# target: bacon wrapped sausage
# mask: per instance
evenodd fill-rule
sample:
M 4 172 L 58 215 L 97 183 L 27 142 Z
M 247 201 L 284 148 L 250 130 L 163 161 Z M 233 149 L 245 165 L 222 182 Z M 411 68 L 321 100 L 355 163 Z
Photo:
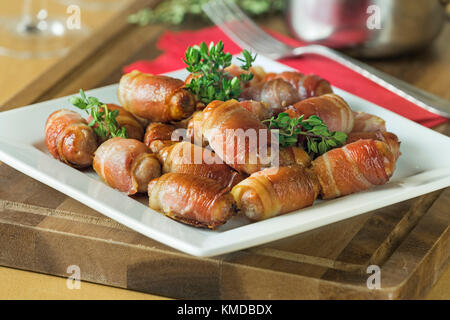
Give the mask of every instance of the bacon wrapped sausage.
M 93 168 L 102 179 L 110 186 L 130 195 L 147 191 L 147 186 L 150 180 L 160 176 L 161 172 L 161 167 L 159 162 L 155 155 L 150 153 L 150 151 L 144 143 L 134 139 L 127 139 L 115 137 L 101 144 L 95 153 Z
M 385 122 L 382 118 L 368 113 L 362 112 L 357 112 L 353 112 L 354 121 L 354 125 L 352 131 L 357 132 L 367 132 L 382 131 L 386 131 Z
M 193 144 L 189 142 L 179 142 L 164 148 L 158 152 L 158 158 L 162 164 L 162 169 L 163 173 L 173 172 L 190 174 L 207 177 L 214 180 L 224 187 L 232 187 L 243 179 L 242 175 L 235 171 L 227 165 L 217 156 L 212 151 Z
M 202 135 L 203 111 L 196 111 L 189 120 L 187 128 L 187 136 L 191 141 L 193 143 L 204 147 L 208 146 L 208 142 L 206 138 Z M 239 101 L 240 106 L 247 110 L 256 116 L 260 120 L 264 120 L 269 118 L 273 115 L 271 111 L 266 103 L 257 101 L 249 100 Z
M 136 71 L 123 75 L 120 81 L 118 91 L 118 97 L 121 104 L 124 108 L 133 114 L 148 120 L 160 122 L 177 121 L 188 117 L 195 111 L 196 105 L 195 98 L 189 91 L 184 88 L 184 81 L 166 76 L 146 74 Z
M 325 80 L 315 75 L 307 75 L 297 72 L 284 72 L 280 73 L 268 73 L 263 80 L 256 82 L 244 89 L 241 95 L 241 99 L 252 99 L 258 101 L 263 101 L 267 103 L 273 114 L 277 114 L 283 111 L 287 107 L 299 101 L 312 97 L 314 97 L 333 92 L 329 83 Z
M 269 218 L 312 205 L 319 193 L 320 188 L 319 183 L 314 173 L 300 166 L 295 165 L 293 166 L 268 168 L 255 173 L 235 186 L 231 192 L 241 212 L 251 220 L 256 221 Z
M 53 157 L 74 167 L 79 168 L 87 167 L 92 164 L 94 152 L 97 148 L 97 136 L 91 127 L 89 127 L 87 121 L 76 112 L 65 109 L 61 109 L 52 113 L 47 119 L 45 127 L 45 140 L 47 148 Z
M 210 146 L 219 157 L 223 159 L 225 163 L 242 173 L 250 174 L 270 165 L 272 156 L 270 152 L 271 138 L 271 133 L 252 113 L 241 107 L 237 101 L 232 99 L 226 102 L 218 101 L 211 102 L 203 111 L 203 117 L 202 132 L 204 136 L 208 141 Z
M 381 185 L 387 183 L 394 172 L 396 161 L 395 156 L 386 143 L 374 140 L 359 140 L 339 148 L 333 149 L 312 161 L 312 167 L 320 182 L 322 198 L 327 199 L 335 198 L 368 189 L 376 185 Z
M 116 110 L 120 110 L 116 118 L 117 124 L 121 127 L 125 127 L 127 135 L 127 137 L 133 139 L 142 140 L 144 135 L 144 127 L 138 119 L 129 112 L 123 108 L 117 105 L 113 104 L 107 104 L 108 109 L 111 111 Z M 92 115 L 88 115 L 87 121 L 89 124 L 92 120 Z
M 296 103 L 285 111 L 292 117 L 299 117 L 300 115 L 304 115 L 306 119 L 313 115 L 319 116 L 329 128 L 330 132 L 337 131 L 341 131 L 348 133 L 352 131 L 354 122 L 353 113 L 349 106 L 341 97 L 335 94 L 326 94 L 319 97 L 310 98 Z
M 400 150 L 400 142 L 398 138 L 394 133 L 383 131 L 375 131 L 373 132 L 352 132 L 348 135 L 346 143 L 347 144 L 357 141 L 361 139 L 371 139 L 381 141 L 386 143 L 394 155 L 396 160 L 397 160 L 401 153 Z
M 258 101 L 250 100 L 243 100 L 245 101 L 240 101 L 239 104 L 244 108 L 249 111 L 257 117 L 260 121 L 268 119 L 272 117 L 272 111 L 267 103 Z
M 165 140 L 156 140 L 150 143 L 149 150 L 150 148 L 151 152 L 156 154 L 161 150 L 174 144 L 178 143 L 177 141 Z
M 160 177 L 151 181 L 148 186 L 149 204 L 150 208 L 162 212 L 171 218 L 196 227 L 206 227 L 214 229 L 223 224 L 235 214 L 236 210 L 235 201 L 227 189 L 223 189 L 222 185 L 211 179 L 205 177 L 180 173 L 166 173 Z
M 195 111 L 188 123 L 187 130 L 187 136 L 191 141 L 193 143 L 200 146 L 206 147 L 208 144 L 208 142 L 202 133 L 203 113 L 202 111 Z
M 144 143 L 148 146 L 153 153 L 156 153 L 163 148 L 183 140 L 185 137 L 185 128 L 178 128 L 173 125 L 166 124 L 162 123 L 155 122 L 148 125 L 146 131 L 144 139 Z M 183 131 L 176 131 L 181 130 Z
M 279 166 L 300 165 L 304 167 L 308 167 L 311 163 L 311 159 L 304 149 L 300 147 L 293 146 L 291 147 L 287 147 L 279 150 Z
M 150 148 L 152 142 L 159 140 L 163 141 L 168 140 L 169 142 L 172 138 L 172 134 L 176 129 L 174 126 L 167 124 L 156 122 L 151 122 L 147 127 L 145 133 L 144 140 L 144 144 L 148 146 Z
M 297 91 L 299 96 L 299 100 L 303 100 L 312 97 L 316 97 L 325 94 L 333 92 L 329 82 L 322 78 L 316 75 L 312 74 L 306 75 L 302 73 L 298 72 L 287 71 L 280 73 L 268 73 L 263 81 L 269 81 L 275 79 L 282 79 L 290 83 Z
M 260 82 L 264 80 L 266 73 L 262 67 L 260 66 L 254 66 L 250 67 L 249 72 L 253 74 L 253 78 L 247 83 L 246 82 L 246 87 L 255 85 Z M 243 74 L 247 73 L 249 71 L 244 70 L 240 67 L 234 64 L 232 64 L 224 70 L 235 77 L 239 77 Z

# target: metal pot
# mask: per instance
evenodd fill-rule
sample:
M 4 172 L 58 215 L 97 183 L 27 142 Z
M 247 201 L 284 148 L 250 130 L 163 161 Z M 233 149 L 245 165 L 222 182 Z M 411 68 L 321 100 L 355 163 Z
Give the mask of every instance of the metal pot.
M 396 55 L 422 48 L 431 43 L 441 30 L 446 19 L 445 6 L 450 0 L 288 0 L 287 17 L 290 28 L 294 36 L 303 41 L 320 44 L 339 49 L 346 49 L 350 54 L 366 57 L 383 57 Z

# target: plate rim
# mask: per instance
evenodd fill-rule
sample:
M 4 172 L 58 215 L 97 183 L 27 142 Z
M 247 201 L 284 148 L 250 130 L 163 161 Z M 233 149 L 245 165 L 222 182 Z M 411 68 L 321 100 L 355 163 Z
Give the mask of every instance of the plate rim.
M 117 211 L 109 206 L 105 206 L 104 201 L 94 198 L 75 189 L 72 185 L 68 185 L 58 181 L 54 176 L 41 172 L 28 163 L 20 160 L 0 148 L 0 160 L 19 171 L 94 209 L 106 216 L 121 223 L 142 234 L 168 246 L 192 255 L 202 257 L 210 257 L 236 251 L 277 240 L 297 234 L 368 212 L 376 209 L 390 205 L 433 191 L 450 186 L 450 167 L 442 167 L 448 175 L 428 182 L 427 183 L 405 188 L 400 195 L 399 200 L 380 205 L 373 204 L 367 208 L 354 209 L 359 213 L 354 214 L 349 208 L 346 213 L 334 214 L 328 222 L 314 226 L 315 220 L 310 221 L 301 228 L 296 224 L 283 229 L 283 234 L 275 235 L 274 231 L 267 233 L 260 233 L 255 237 L 245 240 L 239 239 L 223 244 L 213 244 L 214 240 L 220 240 L 231 233 L 239 232 L 234 230 L 261 229 L 276 223 L 283 224 L 283 220 L 293 220 L 291 216 L 300 214 L 300 210 L 273 218 L 255 223 L 245 225 L 232 229 L 217 233 L 213 231 L 200 232 L 198 233 L 203 240 L 199 245 L 192 244 L 153 228 L 151 231 L 157 234 L 148 235 L 149 226 L 131 222 L 131 218 L 126 213 Z M 422 130 L 427 129 L 429 133 L 442 139 L 447 138 L 450 147 L 450 138 L 436 131 L 432 130 L 363 98 L 333 86 L 336 93 L 344 93 L 354 99 L 359 99 L 370 105 L 384 110 L 393 117 L 400 117 L 402 121 L 406 120 L 408 125 Z M 38 108 L 42 105 L 56 104 L 63 101 L 67 102 L 69 95 L 11 110 L 0 112 L 0 120 L 16 113 L 21 114 L 26 112 L 31 108 Z M 87 90 L 85 94 L 94 94 L 98 91 L 107 91 L 119 84 L 112 84 L 103 87 Z M 261 57 L 273 64 L 282 66 L 286 69 L 296 70 L 277 61 Z M 6 141 L 0 130 L 0 146 L 8 144 L 11 148 L 15 148 L 12 144 Z M 32 148 L 37 152 L 42 152 L 30 144 L 20 143 L 16 147 Z M 306 208 L 311 212 L 322 210 L 322 206 L 315 205 Z M 71 168 L 54 159 L 49 155 L 45 155 L 51 160 L 59 164 L 83 174 L 78 170 Z M 341 202 L 351 202 L 354 198 L 344 201 L 350 197 L 339 198 Z M 166 217 L 147 207 L 147 211 Z M 166 74 L 172 75 L 185 69 L 180 69 Z M 369 190 L 358 194 L 367 194 L 373 192 L 373 188 Z M 113 189 L 102 182 L 96 181 L 107 188 Z M 124 195 L 131 201 L 139 201 Z M 173 223 L 182 224 L 180 223 L 172 220 Z M 309 229 L 306 225 L 313 226 Z M 194 227 L 184 226 L 190 229 Z M 364 206 L 360 204 L 355 207 Z M 261 240 L 262 236 L 267 238 Z

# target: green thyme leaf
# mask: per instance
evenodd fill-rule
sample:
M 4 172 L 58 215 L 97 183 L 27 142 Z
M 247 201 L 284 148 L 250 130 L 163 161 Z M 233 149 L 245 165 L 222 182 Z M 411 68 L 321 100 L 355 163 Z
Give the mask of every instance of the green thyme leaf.
M 348 136 L 343 132 L 338 131 L 330 133 L 327 125 L 319 117 L 314 115 L 309 117 L 308 119 L 304 119 L 304 114 L 296 118 L 290 118 L 289 113 L 281 113 L 276 117 L 263 121 L 263 123 L 267 123 L 269 129 L 275 129 L 279 130 L 279 141 L 280 147 L 288 147 L 298 145 L 300 141 L 305 149 L 310 153 L 319 155 L 325 153 L 335 147 L 343 146 Z M 303 139 L 298 139 L 302 136 L 306 137 Z
M 242 86 L 253 78 L 253 74 L 248 71 L 256 57 L 246 50 L 243 51 L 243 58 L 239 59 L 244 63 L 241 67 L 246 72 L 237 77 L 231 75 L 224 70 L 231 65 L 232 55 L 223 51 L 225 45 L 220 40 L 216 45 L 212 41 L 208 46 L 204 41 L 198 46 L 189 46 L 185 53 L 184 63 L 187 65 L 186 70 L 190 72 L 193 76 L 190 83 L 186 84 L 186 88 L 192 92 L 196 96 L 198 100 L 206 104 L 214 100 L 226 100 L 238 98 L 242 91 Z
M 106 104 L 100 102 L 98 98 L 94 97 L 87 97 L 82 89 L 80 89 L 80 97 L 74 96 L 69 98 L 69 102 L 76 107 L 86 111 L 92 118 L 88 125 L 93 128 L 94 132 L 103 140 L 115 137 L 120 137 L 127 138 L 126 128 L 118 125 L 116 118 L 119 114 L 119 110 L 109 110 Z
M 202 9 L 202 5 L 208 2 L 210 0 L 166 0 L 161 2 L 153 8 L 145 8 L 135 13 L 128 16 L 127 22 L 143 26 L 150 24 L 163 23 L 179 25 L 189 17 L 195 19 L 196 21 L 200 19 L 205 21 L 209 21 Z M 286 6 L 286 0 L 235 0 L 236 4 L 249 15 L 256 16 L 273 13 L 282 13 Z
M 326 152 L 330 149 L 326 142 L 322 140 L 322 141 L 318 143 L 318 150 L 320 154 L 324 154 Z

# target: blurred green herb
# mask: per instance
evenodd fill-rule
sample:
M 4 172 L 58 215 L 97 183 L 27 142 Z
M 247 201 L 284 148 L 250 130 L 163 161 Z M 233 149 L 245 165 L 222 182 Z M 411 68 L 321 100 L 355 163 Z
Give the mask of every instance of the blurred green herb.
M 191 81 L 186 84 L 186 88 L 190 90 L 197 98 L 200 101 L 206 104 L 214 100 L 219 100 L 224 101 L 238 97 L 242 91 L 242 86 L 253 78 L 253 74 L 248 72 L 256 57 L 246 50 L 243 51 L 242 58 L 238 58 L 242 62 L 241 69 L 248 71 L 242 74 L 238 77 L 234 76 L 223 70 L 227 67 L 231 65 L 232 55 L 223 51 L 225 45 L 220 40 L 216 45 L 212 41 L 208 47 L 204 41 L 198 46 L 188 47 L 186 52 L 184 61 L 187 65 L 186 70 L 192 74 Z
M 345 142 L 348 136 L 343 132 L 337 131 L 330 133 L 328 127 L 319 117 L 314 115 L 309 117 L 308 119 L 304 119 L 304 114 L 297 118 L 290 118 L 289 113 L 281 113 L 276 117 L 263 121 L 264 122 L 268 122 L 269 129 L 279 129 L 279 139 L 280 147 L 287 147 L 297 145 L 301 136 L 303 136 L 304 147 L 312 154 L 322 154 L 335 147 L 342 146 Z
M 87 97 L 82 89 L 80 89 L 80 96 L 74 96 L 69 99 L 70 103 L 78 108 L 86 111 L 92 118 L 91 122 L 88 124 L 102 140 L 105 140 L 114 137 L 120 137 L 127 138 L 126 129 L 125 127 L 120 127 L 115 119 L 118 116 L 119 110 L 109 110 L 106 104 L 100 102 L 98 98 L 92 97 Z
M 143 9 L 132 15 L 128 16 L 128 22 L 133 24 L 144 25 L 159 23 L 164 23 L 177 25 L 182 23 L 188 16 L 196 17 L 200 17 L 207 21 L 207 17 L 203 12 L 201 6 L 210 0 L 167 0 L 162 2 L 153 9 L 147 8 Z M 264 14 L 281 12 L 285 6 L 285 0 L 234 0 L 246 13 L 252 16 L 256 16 Z

